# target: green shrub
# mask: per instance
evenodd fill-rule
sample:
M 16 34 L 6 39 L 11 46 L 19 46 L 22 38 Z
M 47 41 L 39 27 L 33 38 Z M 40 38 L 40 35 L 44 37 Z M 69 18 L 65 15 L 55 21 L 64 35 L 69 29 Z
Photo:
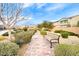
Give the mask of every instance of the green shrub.
M 68 36 L 75 36 L 79 37 L 79 35 L 72 32 L 70 32 L 62 30 L 56 30 L 55 33 L 60 33 L 63 38 L 68 38 Z
M 26 28 L 25 26 L 23 29 L 17 28 L 19 29 L 13 29 L 14 31 L 14 33 L 18 33 L 24 31 L 24 30 L 27 31 L 25 30 Z
M 69 34 L 67 31 L 60 30 L 56 30 L 55 33 L 60 33 L 63 38 L 68 38 Z
M 62 30 L 56 30 L 53 32 L 58 33 L 60 33 L 64 31 Z
M 14 41 L 21 46 L 21 45 L 25 43 L 29 43 L 31 41 L 32 35 L 36 32 L 32 30 L 33 31 L 25 31 L 27 32 L 24 31 L 17 33 L 14 35 L 16 40 Z
M 17 44 L 10 42 L 6 42 L 4 43 L 0 43 L 0 56 L 13 56 L 17 55 L 17 54 L 19 47 Z
M 68 38 L 68 35 L 70 35 L 66 32 L 62 33 L 61 32 L 61 36 L 64 38 Z
M 75 36 L 79 37 L 79 35 L 71 32 L 69 32 L 70 37 L 71 36 Z
M 14 32 L 18 33 L 24 31 L 22 30 L 18 30 L 18 29 Z
M 49 31 L 49 29 L 48 28 L 44 28 L 44 31 Z
M 24 27 L 23 30 L 26 31 L 27 31 L 27 27 Z
M 60 44 L 61 45 L 57 45 L 55 48 L 55 51 L 54 52 L 56 56 L 75 56 L 79 55 L 79 45 L 72 45 Z
M 47 32 L 43 30 L 40 31 L 41 35 L 47 35 Z
M 46 28 L 50 29 L 54 28 L 54 26 L 52 22 L 44 21 L 44 22 L 40 24 L 39 23 L 37 27 L 43 29 L 41 28 Z

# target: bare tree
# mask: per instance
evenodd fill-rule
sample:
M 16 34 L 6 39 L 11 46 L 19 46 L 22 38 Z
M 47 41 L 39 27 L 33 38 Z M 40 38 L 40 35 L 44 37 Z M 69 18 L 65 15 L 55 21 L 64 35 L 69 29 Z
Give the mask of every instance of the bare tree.
M 11 38 L 11 30 L 12 28 L 17 22 L 25 19 L 24 17 L 21 17 L 21 13 L 23 8 L 22 7 L 23 4 L 18 3 L 20 4 L 14 3 L 15 4 L 11 3 L 0 3 L 0 20 L 3 24 L 6 29 L 8 30 L 9 38 L 10 40 Z

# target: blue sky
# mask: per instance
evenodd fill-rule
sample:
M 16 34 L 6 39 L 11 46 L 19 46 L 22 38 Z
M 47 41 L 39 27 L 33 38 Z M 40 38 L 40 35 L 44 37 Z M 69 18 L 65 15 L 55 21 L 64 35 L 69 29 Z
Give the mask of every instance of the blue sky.
M 23 9 L 22 16 L 28 17 L 31 19 L 29 20 L 25 20 L 18 23 L 17 25 L 31 25 L 38 24 L 44 21 L 53 21 L 51 22 L 56 21 L 62 18 L 67 17 L 74 16 L 75 15 L 79 15 L 79 4 L 75 3 L 27 3 L 23 5 Z

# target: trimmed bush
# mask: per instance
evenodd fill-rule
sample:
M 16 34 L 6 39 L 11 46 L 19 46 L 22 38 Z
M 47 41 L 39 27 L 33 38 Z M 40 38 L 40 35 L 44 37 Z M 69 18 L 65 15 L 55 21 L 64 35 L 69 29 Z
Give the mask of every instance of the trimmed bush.
M 0 41 L 4 40 L 6 38 L 4 36 L 0 36 Z
M 47 32 L 43 30 L 40 31 L 41 35 L 47 35 Z
M 53 32 L 58 33 L 60 33 L 64 31 L 62 30 L 56 30 Z
M 79 56 L 79 45 L 72 45 L 60 44 L 61 45 L 57 45 L 55 48 L 55 51 L 54 52 L 56 56 Z
M 0 56 L 13 56 L 17 55 L 17 54 L 19 47 L 16 43 L 8 42 L 4 42 L 6 43 L 0 43 Z
M 68 38 L 68 35 L 70 35 L 66 32 L 62 33 L 61 32 L 61 36 L 64 38 Z

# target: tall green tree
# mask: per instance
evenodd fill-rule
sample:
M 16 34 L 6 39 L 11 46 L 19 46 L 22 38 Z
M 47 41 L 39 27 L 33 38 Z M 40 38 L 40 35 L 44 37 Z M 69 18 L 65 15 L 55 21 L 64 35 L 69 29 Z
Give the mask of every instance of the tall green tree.
M 54 26 L 52 22 L 45 21 L 37 26 L 39 27 L 37 28 L 45 28 L 52 29 Z

